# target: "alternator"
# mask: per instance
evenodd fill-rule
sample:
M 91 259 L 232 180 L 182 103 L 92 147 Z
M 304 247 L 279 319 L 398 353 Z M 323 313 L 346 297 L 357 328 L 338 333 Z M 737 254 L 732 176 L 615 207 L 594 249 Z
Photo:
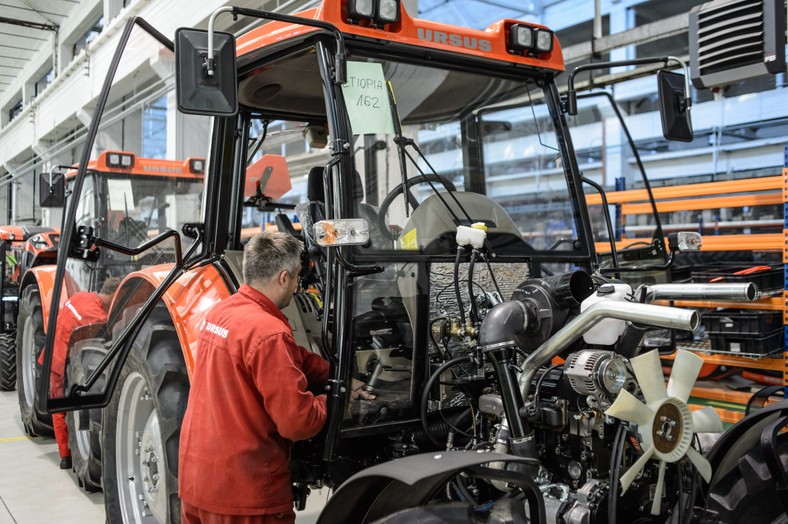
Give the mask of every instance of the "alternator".
M 599 398 L 600 396 L 612 398 L 622 389 L 626 382 L 628 377 L 626 366 L 626 360 L 621 356 L 611 351 L 589 350 L 584 350 L 569 355 L 564 366 L 564 373 L 574 391 L 583 395 L 589 395 Z

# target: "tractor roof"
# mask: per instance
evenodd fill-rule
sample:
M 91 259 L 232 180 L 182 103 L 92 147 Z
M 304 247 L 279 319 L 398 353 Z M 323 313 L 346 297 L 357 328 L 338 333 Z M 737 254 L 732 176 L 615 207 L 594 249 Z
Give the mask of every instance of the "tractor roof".
M 538 29 L 550 30 L 542 25 L 504 18 L 482 31 L 459 26 L 448 25 L 410 17 L 402 5 L 399 21 L 395 23 L 375 26 L 364 20 L 355 22 L 348 17 L 347 0 L 324 0 L 321 6 L 298 13 L 301 17 L 325 21 L 334 25 L 347 37 L 390 42 L 422 48 L 426 51 L 438 51 L 529 66 L 540 69 L 558 72 L 565 70 L 561 48 L 554 34 L 551 52 L 533 55 L 509 50 L 509 29 L 516 24 L 525 25 Z M 278 22 L 271 22 L 253 30 L 237 39 L 237 52 L 240 65 L 257 57 L 257 53 L 277 44 L 323 30 L 301 25 Z

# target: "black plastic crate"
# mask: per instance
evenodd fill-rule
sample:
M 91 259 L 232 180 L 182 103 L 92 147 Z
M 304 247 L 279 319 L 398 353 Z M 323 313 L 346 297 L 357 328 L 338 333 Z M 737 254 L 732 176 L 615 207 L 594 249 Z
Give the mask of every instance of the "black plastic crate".
M 730 334 L 710 334 L 711 349 L 715 351 L 721 351 L 736 354 L 740 353 L 766 355 L 781 349 L 784 345 L 783 338 L 783 327 L 761 336 L 752 335 Z
M 782 327 L 782 312 L 776 311 L 741 310 L 724 309 L 716 311 L 710 311 L 702 313 L 702 322 L 706 331 L 711 334 L 747 334 L 764 335 Z
M 751 264 L 747 266 L 741 265 L 729 265 L 713 266 L 692 270 L 692 282 L 701 283 L 717 282 L 724 283 L 742 283 L 753 282 L 761 291 L 768 290 L 782 289 L 784 285 L 784 273 L 782 265 L 759 266 Z M 763 267 L 764 269 L 752 272 L 752 268 Z

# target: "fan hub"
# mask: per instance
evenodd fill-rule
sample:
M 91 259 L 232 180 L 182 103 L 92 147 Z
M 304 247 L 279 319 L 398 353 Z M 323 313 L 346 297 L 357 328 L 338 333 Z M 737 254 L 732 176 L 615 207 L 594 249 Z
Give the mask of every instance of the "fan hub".
M 680 411 L 677 406 L 671 403 L 665 403 L 656 411 L 655 422 L 652 427 L 652 440 L 657 450 L 662 453 L 669 453 L 677 448 L 680 443 L 683 430 L 683 419 Z

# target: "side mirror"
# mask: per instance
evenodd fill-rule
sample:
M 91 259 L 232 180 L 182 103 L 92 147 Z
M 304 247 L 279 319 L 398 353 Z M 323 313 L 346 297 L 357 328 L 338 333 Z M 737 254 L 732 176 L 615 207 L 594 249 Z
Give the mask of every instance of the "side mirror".
M 65 204 L 65 178 L 63 174 L 59 173 L 41 173 L 39 176 L 39 207 L 63 207 Z
M 176 31 L 175 40 L 176 68 L 176 95 L 178 108 L 182 113 L 213 116 L 231 116 L 236 114 L 238 110 L 235 37 L 230 33 L 213 32 L 213 65 L 212 74 L 208 75 L 208 31 L 181 28 Z
M 693 140 L 693 131 L 690 116 L 689 106 L 685 90 L 686 84 L 684 75 L 667 71 L 659 71 L 657 75 L 660 112 L 664 137 L 669 140 L 689 142 Z

